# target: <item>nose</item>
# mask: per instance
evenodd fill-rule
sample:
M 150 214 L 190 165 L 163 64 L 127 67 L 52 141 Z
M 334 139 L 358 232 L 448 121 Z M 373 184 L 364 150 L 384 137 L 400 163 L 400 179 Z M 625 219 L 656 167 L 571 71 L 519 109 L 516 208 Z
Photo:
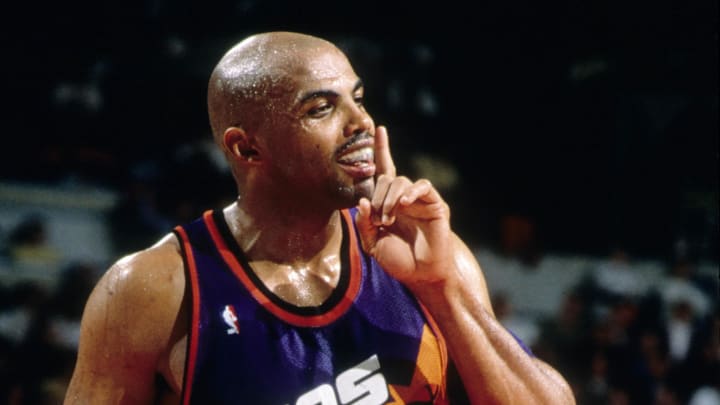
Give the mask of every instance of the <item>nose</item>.
M 362 106 L 353 103 L 348 109 L 349 115 L 347 123 L 344 129 L 344 137 L 350 137 L 365 132 L 372 134 L 372 130 L 374 123 L 372 119 Z

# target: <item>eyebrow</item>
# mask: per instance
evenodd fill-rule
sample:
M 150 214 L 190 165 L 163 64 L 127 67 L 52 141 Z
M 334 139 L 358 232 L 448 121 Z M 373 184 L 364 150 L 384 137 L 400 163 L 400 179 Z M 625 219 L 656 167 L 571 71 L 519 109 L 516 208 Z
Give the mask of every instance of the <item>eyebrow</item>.
M 333 97 L 338 96 L 338 93 L 332 90 L 317 90 L 315 91 L 311 91 L 307 93 L 302 95 L 299 99 L 298 104 L 300 105 L 311 99 L 323 97 Z M 353 87 L 352 92 L 354 92 L 364 87 L 364 85 L 361 79 L 358 79 Z

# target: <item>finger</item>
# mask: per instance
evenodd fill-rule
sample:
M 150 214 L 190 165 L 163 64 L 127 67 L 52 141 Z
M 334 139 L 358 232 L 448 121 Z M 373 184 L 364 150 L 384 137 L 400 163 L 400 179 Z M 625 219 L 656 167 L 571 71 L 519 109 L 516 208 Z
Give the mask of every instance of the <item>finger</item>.
M 384 174 L 393 177 L 396 175 L 396 169 L 390 152 L 389 141 L 386 127 L 382 126 L 378 126 L 375 131 L 374 150 L 376 170 L 376 176 L 378 177 Z
M 380 226 L 382 222 L 381 218 L 383 205 L 388 192 L 393 181 L 393 177 L 385 175 L 380 175 L 376 181 L 371 203 L 372 213 L 372 218 L 373 222 L 376 226 Z
M 398 206 L 395 212 L 396 216 L 412 218 L 418 220 L 428 220 L 445 219 L 449 218 L 449 210 L 446 204 L 442 202 L 432 203 L 426 203 L 419 200 L 414 203 L 406 206 L 402 205 Z
M 381 211 L 381 222 L 383 226 L 389 226 L 393 224 L 395 220 L 395 211 L 400 201 L 401 197 L 405 196 L 414 185 L 405 177 L 398 177 L 393 180 L 388 189 L 388 191 L 383 201 Z
M 358 205 L 358 210 L 356 216 L 356 222 L 361 241 L 361 245 L 366 252 L 370 253 L 376 242 L 378 230 L 373 224 L 371 220 L 371 204 L 367 198 L 361 198 Z
M 410 187 L 408 187 L 404 194 L 401 197 L 399 203 L 405 206 L 410 205 L 419 200 L 425 203 L 433 203 L 442 201 L 440 194 L 434 188 L 429 180 L 421 179 L 416 182 Z

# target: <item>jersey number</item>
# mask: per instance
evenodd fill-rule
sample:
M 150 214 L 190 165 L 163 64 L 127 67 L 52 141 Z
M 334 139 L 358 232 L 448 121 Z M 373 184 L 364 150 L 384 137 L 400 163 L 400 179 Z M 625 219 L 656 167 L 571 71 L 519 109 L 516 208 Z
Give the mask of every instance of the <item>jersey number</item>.
M 364 405 L 377 405 L 385 403 L 389 396 L 387 385 L 384 377 L 379 371 L 380 365 L 376 354 L 369 358 L 354 367 L 339 374 L 335 381 L 335 389 L 329 384 L 324 384 L 317 387 L 299 397 L 295 405 L 334 405 L 343 404 Z M 337 389 L 337 397 L 335 391 Z

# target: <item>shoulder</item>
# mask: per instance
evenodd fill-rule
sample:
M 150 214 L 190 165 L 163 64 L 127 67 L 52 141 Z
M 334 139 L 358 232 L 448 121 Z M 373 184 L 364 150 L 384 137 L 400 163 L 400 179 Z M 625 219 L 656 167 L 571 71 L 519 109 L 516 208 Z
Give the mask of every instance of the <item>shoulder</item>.
M 184 286 L 183 262 L 178 243 L 174 235 L 168 235 L 150 248 L 126 256 L 114 263 L 99 282 L 98 287 L 102 287 L 104 292 L 114 298 L 118 298 L 115 294 L 132 294 L 134 298 L 147 299 L 161 299 L 168 295 L 173 295 L 177 288 Z
M 182 259 L 177 241 L 173 235 L 168 235 L 152 247 L 126 256 L 114 263 L 99 281 L 88 301 L 83 318 L 83 329 L 91 328 L 108 338 L 117 337 L 129 344 L 136 343 L 149 346 L 160 345 L 171 331 L 182 305 L 185 286 L 185 278 Z
M 146 403 L 154 396 L 157 372 L 166 358 L 179 319 L 184 316 L 183 298 L 185 286 L 183 264 L 177 243 L 173 235 L 169 235 L 152 247 L 125 257 L 113 264 L 96 285 L 88 300 L 82 317 L 80 342 L 76 366 L 68 389 L 66 403 Z

